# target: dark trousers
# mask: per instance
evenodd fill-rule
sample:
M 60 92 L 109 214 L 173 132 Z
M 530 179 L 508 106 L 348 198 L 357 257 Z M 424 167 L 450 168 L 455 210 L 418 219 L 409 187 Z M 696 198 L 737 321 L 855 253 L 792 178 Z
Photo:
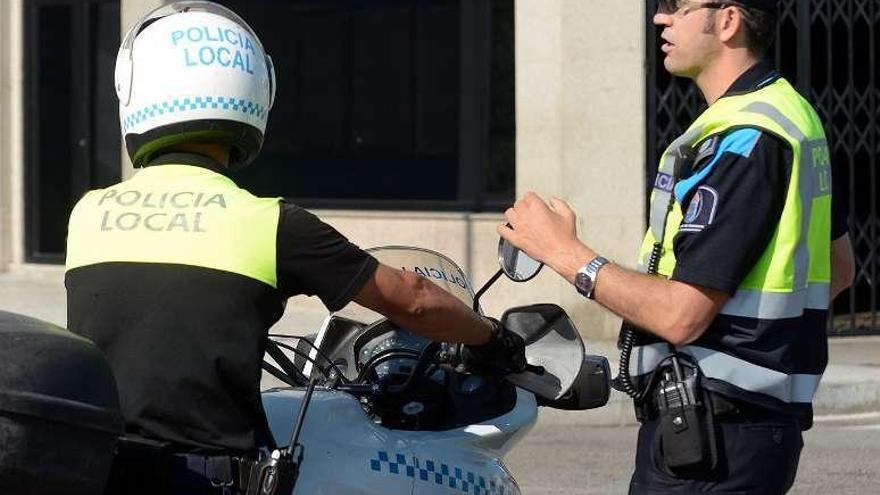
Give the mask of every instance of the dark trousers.
M 207 456 L 195 454 L 170 453 L 165 451 L 139 447 L 118 449 L 104 495 L 237 495 L 240 491 L 238 465 L 230 456 Z
M 752 418 L 745 417 L 723 418 L 716 421 L 718 460 L 716 468 L 709 472 L 680 477 L 673 474 L 665 465 L 659 429 L 659 420 L 655 419 L 645 421 L 639 431 L 635 470 L 632 476 L 629 495 L 655 495 L 667 493 L 700 493 L 705 492 L 750 495 L 775 495 L 787 493 L 794 481 L 803 444 L 800 427 L 797 418 L 788 416 Z

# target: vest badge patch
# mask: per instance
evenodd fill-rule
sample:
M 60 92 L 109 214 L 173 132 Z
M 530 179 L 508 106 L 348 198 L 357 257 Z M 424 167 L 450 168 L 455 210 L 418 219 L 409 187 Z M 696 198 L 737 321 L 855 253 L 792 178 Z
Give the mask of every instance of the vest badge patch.
M 713 222 L 717 209 L 719 196 L 716 190 L 711 187 L 702 184 L 695 192 L 690 202 L 679 230 L 683 232 L 700 232 Z

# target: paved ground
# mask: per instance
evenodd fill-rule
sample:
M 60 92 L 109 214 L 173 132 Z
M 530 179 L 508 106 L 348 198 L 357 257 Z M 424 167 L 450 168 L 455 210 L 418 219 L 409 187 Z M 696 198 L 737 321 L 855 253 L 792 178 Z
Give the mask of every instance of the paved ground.
M 626 494 L 633 463 L 636 433 L 636 426 L 609 427 L 593 426 L 575 427 L 539 421 L 538 425 L 507 457 L 508 466 L 525 494 L 544 495 L 596 495 Z M 856 495 L 880 493 L 880 414 L 860 419 L 849 418 L 844 421 L 822 421 L 805 434 L 805 446 L 796 483 L 790 493 L 797 495 Z

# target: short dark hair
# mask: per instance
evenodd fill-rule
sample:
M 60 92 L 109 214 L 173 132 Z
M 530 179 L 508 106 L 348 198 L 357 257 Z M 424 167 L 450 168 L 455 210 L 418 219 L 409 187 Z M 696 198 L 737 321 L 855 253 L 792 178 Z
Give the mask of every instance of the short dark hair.
M 747 48 L 760 57 L 764 57 L 775 40 L 777 18 L 776 14 L 768 11 L 744 6 L 732 1 L 731 6 L 737 7 L 741 12 L 746 38 Z M 715 15 L 710 15 L 704 28 L 704 32 L 709 33 L 715 30 Z
M 739 7 L 745 27 L 747 46 L 749 50 L 762 57 L 767 53 L 775 40 L 777 24 L 777 18 L 776 14 L 765 10 L 745 7 Z

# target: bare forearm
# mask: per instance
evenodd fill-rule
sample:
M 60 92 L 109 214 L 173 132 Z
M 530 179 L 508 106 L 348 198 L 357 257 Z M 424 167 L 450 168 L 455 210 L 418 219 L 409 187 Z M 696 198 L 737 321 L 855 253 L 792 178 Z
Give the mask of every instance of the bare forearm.
M 726 297 L 722 292 L 711 297 L 705 294 L 706 289 L 697 289 L 690 285 L 625 269 L 615 264 L 608 264 L 601 268 L 593 294 L 597 302 L 620 317 L 657 336 L 675 344 L 687 343 L 699 337 L 709 324 Z M 572 284 L 578 270 L 597 254 L 588 247 L 578 242 L 569 246 L 565 254 L 557 255 L 547 264 Z
M 832 302 L 844 291 L 849 288 L 852 280 L 848 281 L 839 276 L 836 276 L 834 272 L 832 272 L 830 287 L 830 302 Z
M 459 342 L 472 345 L 479 345 L 487 342 L 492 328 L 490 324 L 456 298 L 436 285 L 426 279 L 413 294 L 414 307 L 409 311 L 400 312 L 392 316 L 395 323 L 410 329 L 432 340 Z
M 664 325 L 660 324 L 664 317 L 669 314 L 669 306 L 662 303 L 668 300 L 667 288 L 662 279 L 628 271 L 614 264 L 609 264 L 602 268 L 593 295 L 597 302 L 622 318 L 665 339 Z M 578 270 L 598 254 L 580 242 L 574 242 L 562 252 L 547 260 L 547 264 L 560 275 L 573 284 Z
M 594 291 L 595 300 L 608 309 L 629 322 L 667 341 L 677 345 L 691 342 L 701 335 L 711 321 L 711 316 L 700 312 L 690 311 L 682 305 L 689 300 L 682 291 L 693 290 L 685 284 L 625 269 L 617 265 L 610 264 L 603 268 L 601 278 Z
M 729 296 L 719 291 L 626 270 L 613 264 L 607 264 L 597 273 L 593 295 L 598 302 L 619 316 L 674 344 L 686 343 L 696 339 L 706 329 Z M 576 215 L 564 201 L 553 197 L 547 204 L 534 193 L 528 193 L 504 214 L 509 225 L 498 225 L 498 234 L 534 258 L 543 262 L 572 284 L 579 269 L 596 257 L 596 253 L 577 238 Z
M 427 279 L 414 273 L 393 269 L 384 265 L 379 265 L 374 275 L 357 294 L 354 300 L 363 306 L 385 315 L 397 324 L 435 341 L 459 342 L 478 345 L 488 342 L 492 329 L 492 325 L 455 297 Z

